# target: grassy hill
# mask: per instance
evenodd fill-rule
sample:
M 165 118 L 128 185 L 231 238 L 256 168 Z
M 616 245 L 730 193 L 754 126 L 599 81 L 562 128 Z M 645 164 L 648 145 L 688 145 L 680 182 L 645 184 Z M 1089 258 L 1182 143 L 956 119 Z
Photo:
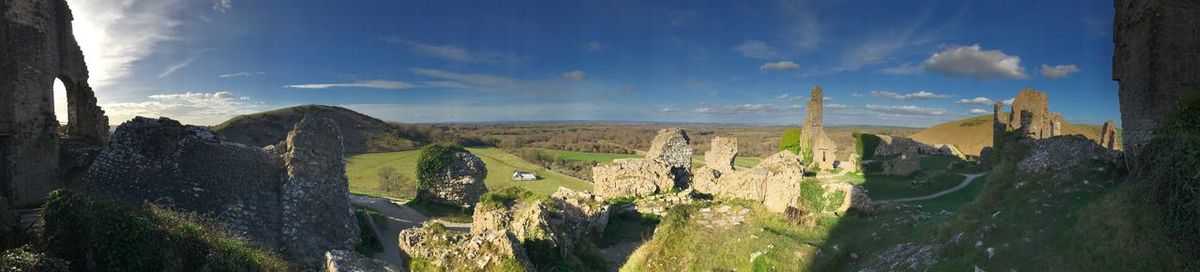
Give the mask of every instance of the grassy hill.
M 350 156 L 346 168 L 347 175 L 350 181 L 351 192 L 358 193 L 376 195 L 384 194 L 407 199 L 411 199 L 416 193 L 416 165 L 420 150 L 362 154 Z M 550 171 L 496 148 L 466 148 L 472 153 L 481 158 L 487 167 L 488 173 L 485 183 L 491 191 L 498 190 L 514 186 L 520 187 L 535 193 L 549 195 L 555 191 L 561 186 L 577 190 L 591 190 L 591 184 L 582 180 Z M 405 181 L 405 185 L 399 192 L 385 193 L 378 190 L 378 169 L 387 166 L 391 166 L 397 168 Z M 517 170 L 536 172 L 541 179 L 534 181 L 513 181 L 510 175 Z
M 238 116 L 212 128 L 226 140 L 260 147 L 278 143 L 286 138 L 287 134 L 304 115 L 312 115 L 330 118 L 339 124 L 342 132 L 347 153 L 379 152 L 409 150 L 418 147 L 419 143 L 399 136 L 399 129 L 384 121 L 342 107 L 319 105 L 304 105 L 263 112 Z
M 981 149 L 992 145 L 992 115 L 988 114 L 939 124 L 923 130 L 910 136 L 913 140 L 928 144 L 951 144 L 957 146 L 964 154 L 978 156 Z M 1082 135 L 1093 140 L 1099 139 L 1102 127 L 1098 125 L 1085 125 L 1063 124 L 1062 128 L 1065 135 Z

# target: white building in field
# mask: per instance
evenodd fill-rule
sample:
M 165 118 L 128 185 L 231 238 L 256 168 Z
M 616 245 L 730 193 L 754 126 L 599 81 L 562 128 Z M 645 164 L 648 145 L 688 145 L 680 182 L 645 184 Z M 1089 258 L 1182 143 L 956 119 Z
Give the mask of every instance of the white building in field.
M 526 181 L 537 180 L 538 178 L 536 174 L 529 172 L 520 171 L 516 171 L 512 174 L 512 178 L 513 180 L 522 181 Z

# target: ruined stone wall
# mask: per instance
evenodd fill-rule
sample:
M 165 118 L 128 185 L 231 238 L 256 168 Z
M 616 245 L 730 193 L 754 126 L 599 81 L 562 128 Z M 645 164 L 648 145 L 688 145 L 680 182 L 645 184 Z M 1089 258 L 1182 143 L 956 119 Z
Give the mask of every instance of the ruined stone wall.
M 194 212 L 214 217 L 230 225 L 232 230 L 266 246 L 277 249 L 288 259 L 315 265 L 326 249 L 350 249 L 357 238 L 357 228 L 349 205 L 348 184 L 344 171 L 341 137 L 332 121 L 304 119 L 284 143 L 264 149 L 224 141 L 206 128 L 183 125 L 167 118 L 153 119 L 139 117 L 120 125 L 109 144 L 84 175 L 81 182 L 85 190 L 99 196 L 109 197 L 135 205 L 147 201 L 162 204 L 178 210 Z
M 98 145 L 104 142 L 108 132 L 108 119 L 97 105 L 92 91 L 87 82 L 88 74 L 82 53 L 73 36 L 71 28 L 72 16 L 65 0 L 0 0 L 0 63 L 0 107 L 0 165 L 0 191 L 17 207 L 40 204 L 49 191 L 62 186 L 59 166 L 58 124 L 54 115 L 53 84 L 56 78 L 62 80 L 67 89 L 69 119 L 70 125 L 66 130 L 71 138 Z
M 1175 110 L 1184 98 L 1200 96 L 1200 2 L 1192 0 L 1115 0 L 1113 78 L 1120 84 L 1119 94 L 1123 133 L 1123 147 L 1128 157 L 1136 158 L 1144 145 L 1153 137 L 1153 131 L 1165 114 Z M 1137 159 L 1129 159 L 1130 163 Z

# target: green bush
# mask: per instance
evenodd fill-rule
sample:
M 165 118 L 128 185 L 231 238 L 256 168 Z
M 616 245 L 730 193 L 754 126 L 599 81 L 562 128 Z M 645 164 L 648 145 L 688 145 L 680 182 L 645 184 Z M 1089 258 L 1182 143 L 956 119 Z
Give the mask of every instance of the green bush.
M 25 247 L 20 247 L 5 251 L 0 254 L 0 271 L 30 271 L 47 272 L 70 271 L 70 265 L 67 261 L 55 258 L 49 257 L 44 254 L 35 252 Z
M 466 152 L 460 145 L 449 143 L 435 143 L 423 147 L 419 155 L 417 164 L 418 192 L 424 191 L 436 186 L 436 180 L 438 175 L 446 170 L 453 158 L 453 154 L 457 152 Z M 418 193 L 418 197 L 422 194 Z
M 882 141 L 880 137 L 874 134 L 862 133 L 855 132 L 854 135 L 856 151 L 864 161 L 872 158 L 874 154 L 874 151 Z
M 783 135 L 780 140 L 779 144 L 779 148 L 782 152 L 784 150 L 792 152 L 794 154 L 800 154 L 801 150 L 801 136 L 803 132 L 801 128 L 790 128 L 785 130 Z
M 92 198 L 68 191 L 60 190 L 51 193 L 42 215 L 45 225 L 39 243 L 51 257 L 60 258 L 71 262 L 73 271 L 287 271 L 287 263 L 271 251 L 250 243 L 244 238 L 233 235 L 221 224 L 213 220 L 190 213 L 180 213 L 149 203 L 135 207 L 128 207 L 109 200 Z
M 1179 110 L 1168 115 L 1155 132 L 1155 137 L 1141 150 L 1136 164 L 1137 168 L 1131 171 L 1137 182 L 1146 182 L 1151 184 L 1150 195 L 1161 214 L 1161 224 L 1167 235 L 1177 242 L 1177 247 L 1190 256 L 1200 256 L 1200 199 L 1200 144 L 1200 99 L 1187 99 Z

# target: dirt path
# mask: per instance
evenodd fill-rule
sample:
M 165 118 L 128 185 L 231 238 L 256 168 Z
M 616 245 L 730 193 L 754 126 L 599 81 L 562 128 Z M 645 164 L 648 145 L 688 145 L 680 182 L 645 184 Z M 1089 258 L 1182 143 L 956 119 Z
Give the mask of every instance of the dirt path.
M 873 201 L 874 204 L 882 204 L 904 202 L 919 201 L 931 199 L 939 197 L 947 194 L 952 193 L 964 188 L 977 178 L 986 174 L 987 173 L 979 173 L 977 174 L 961 174 L 967 178 L 958 185 L 952 188 L 943 191 L 928 195 L 922 196 L 905 198 L 884 200 Z
M 403 206 L 404 202 L 383 198 L 360 196 L 351 196 L 352 202 L 356 205 L 362 206 L 377 210 L 388 217 L 388 226 L 375 226 L 375 231 L 383 246 L 385 251 L 375 254 L 374 258 L 395 264 L 404 265 L 398 245 L 398 235 L 402 230 L 415 227 L 419 227 L 425 222 L 431 219 L 410 207 Z M 452 223 L 437 220 L 451 230 L 467 232 L 471 229 L 469 223 Z

